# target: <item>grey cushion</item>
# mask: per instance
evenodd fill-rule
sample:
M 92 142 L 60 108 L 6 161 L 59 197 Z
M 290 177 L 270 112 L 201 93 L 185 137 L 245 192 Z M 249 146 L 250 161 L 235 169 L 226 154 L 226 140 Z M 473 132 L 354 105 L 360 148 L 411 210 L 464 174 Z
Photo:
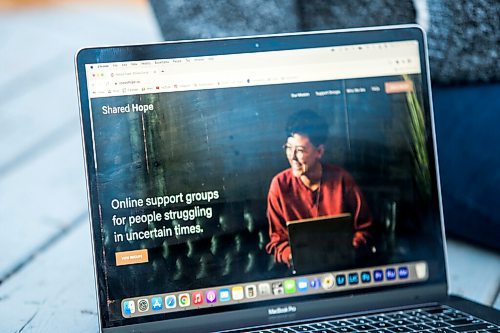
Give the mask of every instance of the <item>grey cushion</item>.
M 498 0 L 482 0 L 468 1 L 446 0 L 426 0 L 430 17 L 430 23 L 428 35 L 430 61 L 432 78 L 434 82 L 449 83 L 483 81 L 500 81 L 500 67 L 498 63 L 498 52 L 500 44 L 500 4 Z
M 409 23 L 415 23 L 415 12 L 412 0 L 377 0 L 379 1 L 367 0 L 335 1 L 313 0 L 300 2 L 302 17 L 301 17 L 303 29 L 308 30 L 336 29 L 369 26 L 398 24 Z
M 197 1 L 167 0 L 150 0 L 157 17 L 165 40 L 171 40 L 250 35 L 261 34 L 291 32 L 300 30 L 296 2 L 292 0 L 244 0 L 222 1 L 213 0 Z

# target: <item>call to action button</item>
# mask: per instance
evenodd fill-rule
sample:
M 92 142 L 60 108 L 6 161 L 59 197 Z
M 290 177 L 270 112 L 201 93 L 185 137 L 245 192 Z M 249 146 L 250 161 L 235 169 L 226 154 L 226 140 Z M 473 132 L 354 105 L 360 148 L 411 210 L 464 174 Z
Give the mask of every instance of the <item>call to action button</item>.
M 385 82 L 385 91 L 387 94 L 396 93 L 409 92 L 413 91 L 413 82 L 411 81 L 394 81 L 392 82 Z
M 118 266 L 135 264 L 144 263 L 148 262 L 148 250 L 146 249 L 142 249 L 140 250 L 117 252 L 115 253 L 116 261 L 116 265 Z

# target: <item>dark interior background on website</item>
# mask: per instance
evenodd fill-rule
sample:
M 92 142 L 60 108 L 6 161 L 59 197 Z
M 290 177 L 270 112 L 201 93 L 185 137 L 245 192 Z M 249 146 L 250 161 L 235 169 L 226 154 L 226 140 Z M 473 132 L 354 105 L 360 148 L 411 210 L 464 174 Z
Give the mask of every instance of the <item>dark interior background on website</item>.
M 424 119 L 419 75 L 411 75 L 416 91 L 388 94 L 384 90 L 385 82 L 406 79 L 400 76 L 192 91 L 100 98 L 91 100 L 97 167 L 97 193 L 102 211 L 101 227 L 105 252 L 108 299 L 115 302 L 110 306 L 112 319 L 121 319 L 119 299 L 130 297 L 290 276 L 293 272 L 282 264 L 275 263 L 273 256 L 266 253 L 265 246 L 269 240 L 266 213 L 266 200 L 271 180 L 277 173 L 289 167 L 282 148 L 286 140 L 285 125 L 288 117 L 294 112 L 305 109 L 312 110 L 322 116 L 329 123 L 329 136 L 323 161 L 340 166 L 349 172 L 363 191 L 377 228 L 376 252 L 353 262 L 351 267 L 357 267 L 432 258 L 439 244 L 439 223 L 435 223 L 431 202 L 431 184 L 426 147 L 430 138 L 429 119 Z M 111 223 L 113 215 L 123 216 L 194 209 L 211 208 L 211 218 L 201 216 L 147 224 L 124 225 L 123 233 L 153 228 L 198 225 L 202 232 L 154 239 L 116 242 L 115 234 L 119 229 Z M 140 198 L 216 191 L 220 197 L 209 202 L 171 204 L 166 207 L 112 209 L 112 199 Z M 115 266 L 115 252 L 148 248 L 149 263 Z M 132 104 L 153 104 L 153 111 L 112 114 L 103 114 L 102 106 L 121 106 Z M 321 94 L 325 91 L 338 91 L 332 94 Z M 424 248 L 421 243 L 433 244 Z

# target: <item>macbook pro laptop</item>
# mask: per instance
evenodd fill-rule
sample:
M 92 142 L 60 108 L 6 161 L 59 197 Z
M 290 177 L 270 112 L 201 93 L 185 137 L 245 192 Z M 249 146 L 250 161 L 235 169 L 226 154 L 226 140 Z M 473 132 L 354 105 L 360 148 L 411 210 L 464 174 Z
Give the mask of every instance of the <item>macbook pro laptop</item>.
M 197 332 L 220 331 L 253 332 L 498 332 L 499 312 L 448 294 L 442 212 L 425 35 L 417 25 L 401 26 L 121 46 L 80 49 L 76 58 L 100 327 L 102 332 Z M 344 245 L 364 254 L 345 264 L 334 260 L 308 268 L 307 274 L 293 271 L 293 256 L 286 221 L 336 215 L 351 214 L 352 239 Z M 312 237 L 327 252 L 330 244 Z

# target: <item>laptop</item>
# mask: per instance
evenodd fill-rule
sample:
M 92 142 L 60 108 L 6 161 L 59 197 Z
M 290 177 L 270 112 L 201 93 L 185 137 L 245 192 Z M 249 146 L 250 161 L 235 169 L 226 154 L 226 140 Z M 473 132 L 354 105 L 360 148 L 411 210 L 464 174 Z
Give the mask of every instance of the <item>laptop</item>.
M 356 262 L 356 251 L 351 244 L 353 236 L 353 225 L 351 213 L 345 213 L 332 216 L 328 216 L 290 221 L 287 222 L 288 233 L 290 246 L 293 259 L 291 263 L 294 274 L 303 274 L 312 273 L 318 271 L 328 271 L 339 270 L 363 263 Z
M 448 294 L 442 211 L 425 34 L 417 25 L 387 27 L 119 46 L 80 49 L 76 62 L 100 328 L 102 332 L 400 332 L 417 331 L 440 332 L 498 332 L 499 311 Z M 351 213 L 352 239 L 346 246 L 364 253 L 363 258 L 339 267 L 312 266 L 306 274 L 295 272 L 286 221 L 337 215 Z

